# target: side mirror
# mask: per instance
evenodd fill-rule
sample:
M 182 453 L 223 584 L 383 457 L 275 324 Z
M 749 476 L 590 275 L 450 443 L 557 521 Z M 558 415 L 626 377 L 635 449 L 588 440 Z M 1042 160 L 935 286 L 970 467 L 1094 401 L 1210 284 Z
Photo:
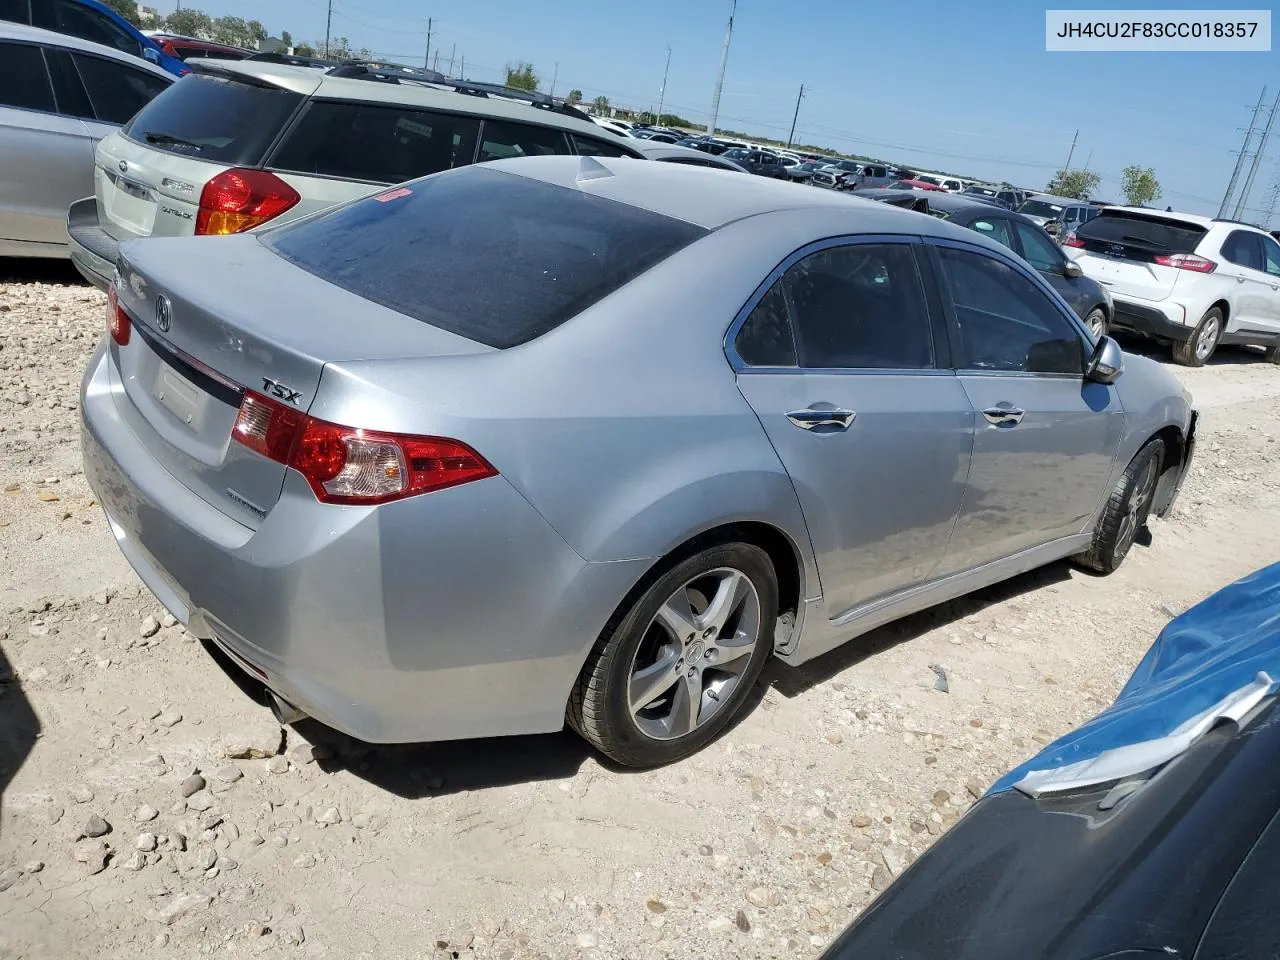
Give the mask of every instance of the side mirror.
M 1124 354 L 1118 343 L 1110 337 L 1104 336 L 1098 341 L 1087 365 L 1085 373 L 1086 379 L 1103 384 L 1111 384 L 1122 375 L 1124 368 Z
M 1068 259 L 1064 262 L 1062 270 L 1064 277 L 1068 279 L 1076 279 L 1083 276 L 1083 270 L 1077 262 Z
M 152 63 L 159 63 L 160 58 L 158 52 L 152 48 L 148 47 L 144 48 L 143 55 L 145 59 Z

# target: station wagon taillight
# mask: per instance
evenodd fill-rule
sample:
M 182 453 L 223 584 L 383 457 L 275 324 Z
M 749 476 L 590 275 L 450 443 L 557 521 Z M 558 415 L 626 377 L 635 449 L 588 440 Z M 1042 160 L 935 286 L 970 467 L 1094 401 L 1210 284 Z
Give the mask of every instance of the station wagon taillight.
M 108 305 L 107 328 L 114 342 L 120 346 L 125 346 L 129 343 L 131 332 L 131 325 L 128 315 L 119 304 L 114 281 L 108 288 Z
M 241 168 L 232 168 L 219 173 L 206 183 L 201 193 L 195 228 L 196 235 L 231 234 L 243 232 L 275 218 L 297 204 L 301 198 L 294 188 L 277 176 L 264 170 Z
M 236 441 L 302 474 L 320 502 L 353 505 L 376 505 L 497 475 L 497 470 L 467 445 L 451 439 L 370 431 L 321 421 L 250 390 L 244 396 L 232 434 Z
M 1194 254 L 1182 253 L 1167 255 L 1156 255 L 1153 259 L 1156 264 L 1204 274 L 1213 272 L 1216 268 L 1217 264 L 1213 261 Z

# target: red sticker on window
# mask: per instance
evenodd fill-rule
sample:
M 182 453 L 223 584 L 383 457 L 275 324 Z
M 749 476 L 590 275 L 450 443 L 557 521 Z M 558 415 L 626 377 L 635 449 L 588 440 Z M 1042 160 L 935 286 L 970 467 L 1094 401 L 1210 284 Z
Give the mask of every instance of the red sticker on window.
M 406 187 L 402 187 L 392 191 L 374 196 L 374 199 L 379 202 L 386 202 L 412 194 L 412 190 Z

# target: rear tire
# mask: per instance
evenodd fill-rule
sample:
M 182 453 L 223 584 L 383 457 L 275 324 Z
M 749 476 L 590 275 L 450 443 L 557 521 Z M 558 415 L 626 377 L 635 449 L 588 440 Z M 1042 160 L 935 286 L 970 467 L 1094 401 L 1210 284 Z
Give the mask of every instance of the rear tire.
M 1174 343 L 1172 351 L 1174 360 L 1179 364 L 1195 367 L 1203 366 L 1212 356 L 1216 349 L 1223 333 L 1223 317 L 1221 308 L 1215 306 L 1210 308 L 1204 315 L 1188 340 Z
M 566 710 L 567 723 L 608 759 L 627 767 L 646 768 L 679 761 L 708 745 L 741 713 L 772 650 L 778 611 L 778 586 L 772 562 L 766 552 L 751 544 L 732 543 L 708 548 L 680 562 L 657 578 L 629 608 L 620 610 L 606 626 L 581 671 Z
M 1280 365 L 1280 345 L 1274 345 L 1265 348 L 1264 354 L 1264 358 L 1267 362 Z
M 1164 460 L 1165 448 L 1162 440 L 1154 439 L 1147 443 L 1136 455 L 1118 480 L 1109 496 L 1093 535 L 1093 541 L 1089 550 L 1075 558 L 1080 565 L 1100 573 L 1110 574 L 1122 563 L 1138 533 L 1147 525 Z

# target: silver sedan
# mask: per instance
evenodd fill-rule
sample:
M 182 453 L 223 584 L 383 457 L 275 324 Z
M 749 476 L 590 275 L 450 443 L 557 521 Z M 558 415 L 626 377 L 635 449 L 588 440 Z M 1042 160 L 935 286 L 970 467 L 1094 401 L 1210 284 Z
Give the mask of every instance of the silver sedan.
M 708 744 L 740 711 L 769 656 L 799 665 L 885 622 L 1067 556 L 1103 573 L 1119 565 L 1149 517 L 1168 511 L 1191 458 L 1196 420 L 1187 396 L 1161 366 L 1095 339 L 1047 283 L 1007 248 L 928 216 L 793 185 L 670 164 L 544 156 L 440 173 L 287 225 L 240 237 L 153 239 L 123 245 L 106 335 L 83 380 L 85 470 L 124 554 L 167 609 L 265 684 L 284 719 L 307 715 L 369 742 L 419 741 L 553 731 L 568 723 L 615 762 L 639 767 L 674 761 Z

